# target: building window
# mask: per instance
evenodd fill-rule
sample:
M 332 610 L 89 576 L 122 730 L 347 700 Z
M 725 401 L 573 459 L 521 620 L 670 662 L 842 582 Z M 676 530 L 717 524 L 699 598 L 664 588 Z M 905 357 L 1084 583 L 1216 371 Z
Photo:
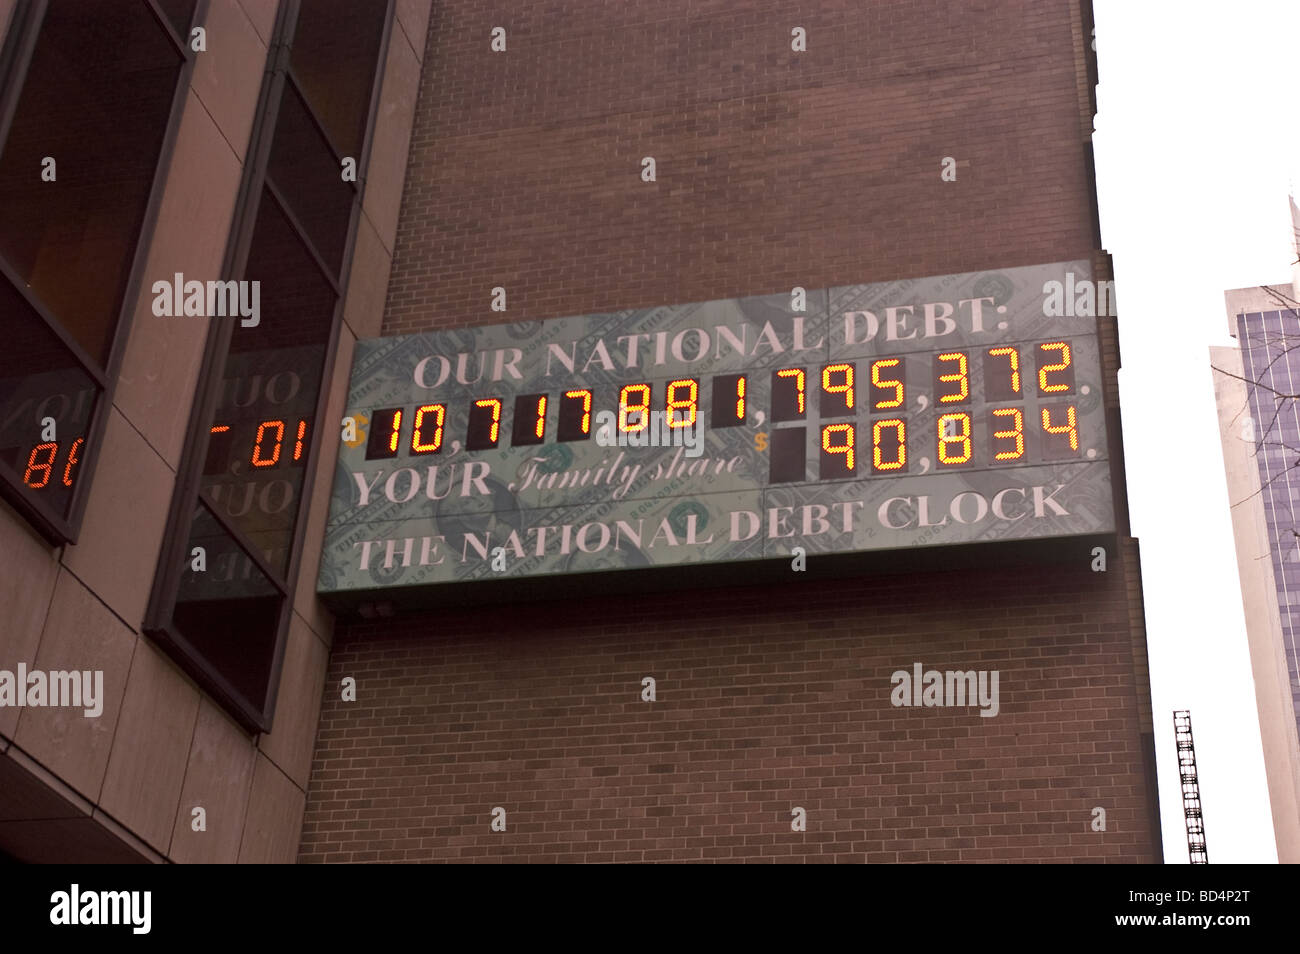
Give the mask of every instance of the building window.
M 75 542 L 125 340 L 124 327 L 133 305 L 158 190 L 183 101 L 193 57 L 182 40 L 195 9 L 195 0 L 172 0 L 167 12 L 147 0 L 102 4 L 68 0 L 38 0 L 18 5 L 0 59 L 0 143 L 0 307 L 6 338 L 0 357 L 0 492 L 53 543 Z
M 319 422 L 338 337 L 346 279 L 362 195 L 360 182 L 392 15 L 390 0 L 361 0 L 332 4 L 287 0 L 280 7 L 245 176 L 224 272 L 258 290 L 258 322 L 214 321 L 204 365 L 206 382 L 197 397 L 145 629 L 248 729 L 266 731 L 270 726 L 300 553 L 309 482 L 321 441 Z M 344 177 L 345 160 L 351 160 L 358 175 Z

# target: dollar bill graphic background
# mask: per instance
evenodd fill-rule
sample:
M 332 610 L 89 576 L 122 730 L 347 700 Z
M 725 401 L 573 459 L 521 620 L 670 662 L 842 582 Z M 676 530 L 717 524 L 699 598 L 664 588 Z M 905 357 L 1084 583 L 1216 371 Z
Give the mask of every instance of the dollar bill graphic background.
M 340 447 L 319 581 L 321 592 L 691 563 L 740 561 L 787 555 L 794 546 L 825 553 L 1110 532 L 1114 525 L 1101 373 L 1093 317 L 1049 317 L 1043 308 L 1045 282 L 1090 279 L 1089 263 L 1076 262 L 808 291 L 805 311 L 795 313 L 788 294 L 641 309 L 363 341 L 356 347 L 347 412 L 359 425 L 358 439 Z M 599 411 L 617 411 L 621 387 L 647 383 L 660 410 L 671 381 L 698 381 L 699 446 L 603 446 L 595 440 L 556 442 L 554 409 L 567 390 L 590 389 L 593 433 Z M 1022 394 L 991 406 L 1023 409 L 1026 452 L 1020 461 L 994 461 L 983 355 L 987 348 L 1014 342 L 1029 362 L 1036 342 L 1068 340 L 1075 382 L 1069 395 L 1040 395 L 1033 363 L 1021 366 Z M 365 431 L 376 409 L 445 404 L 445 446 L 436 454 L 365 460 Z M 856 475 L 849 479 L 820 479 L 823 424 L 852 423 L 856 428 Z M 974 458 L 969 466 L 942 467 L 936 456 L 939 415 L 956 409 L 971 414 Z M 935 405 L 934 355 L 951 350 L 967 351 L 971 401 L 959 407 Z M 905 381 L 905 405 L 887 413 L 872 411 L 868 369 L 871 358 L 899 356 Z M 890 474 L 872 468 L 872 423 L 889 415 L 906 420 L 906 466 Z M 821 368 L 836 361 L 856 364 L 855 412 L 820 416 Z M 774 423 L 771 419 L 773 371 L 806 369 L 806 419 Z M 550 400 L 545 443 L 511 447 L 515 397 L 542 393 Z M 710 426 L 715 376 L 746 374 L 745 424 L 731 427 Z M 469 408 L 484 397 L 502 401 L 500 441 L 490 450 L 464 450 Z M 790 428 L 801 430 L 805 479 L 771 483 L 772 434 Z M 1058 424 L 1075 408 L 1078 449 L 1052 453 L 1036 425 L 1044 407 Z M 940 333 L 926 337 L 926 304 Z M 403 450 L 410 445 L 410 425 L 400 435 Z

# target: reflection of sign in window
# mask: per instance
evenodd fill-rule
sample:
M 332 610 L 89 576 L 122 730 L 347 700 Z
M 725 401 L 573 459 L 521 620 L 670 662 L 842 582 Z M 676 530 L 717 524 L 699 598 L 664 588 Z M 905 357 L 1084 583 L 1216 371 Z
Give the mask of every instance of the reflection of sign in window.
M 0 406 L 0 459 L 17 477 L 30 498 L 47 504 L 56 512 L 62 512 L 70 502 L 87 453 L 86 436 L 98 391 L 89 377 L 73 372 L 48 372 L 28 375 L 10 381 L 0 380 L 0 392 L 7 396 Z
M 202 477 L 202 489 L 219 514 L 233 522 L 275 567 L 285 568 L 304 478 L 304 466 L 310 445 L 323 348 L 317 345 L 230 354 L 220 399 L 212 421 Z
M 0 315 L 5 338 L 0 360 L 0 489 L 52 542 L 75 540 L 84 490 L 81 477 L 93 464 L 111 390 L 110 370 L 121 351 L 120 316 L 140 241 L 146 230 L 149 201 L 173 109 L 174 91 L 189 51 L 182 52 L 193 3 L 170 4 L 171 24 L 158 21 L 150 4 L 49 4 L 35 20 L 16 19 L 12 31 L 37 30 L 26 70 L 8 78 L 20 93 L 0 156 Z M 105 38 L 131 55 L 103 56 Z M 68 116 L 93 117 L 91 133 L 86 123 L 57 121 Z M 15 36 L 18 49 L 30 38 Z

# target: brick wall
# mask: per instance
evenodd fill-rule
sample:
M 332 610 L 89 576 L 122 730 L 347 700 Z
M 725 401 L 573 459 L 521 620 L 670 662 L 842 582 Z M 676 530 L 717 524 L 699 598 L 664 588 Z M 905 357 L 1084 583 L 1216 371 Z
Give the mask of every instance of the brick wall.
M 375 622 L 338 621 L 299 857 L 304 861 L 425 860 L 1158 860 L 1143 759 L 1148 687 L 1135 674 L 1134 652 L 1144 644 L 1128 612 L 1137 559 L 1112 553 L 1108 573 L 1092 573 L 1086 564 L 888 576 L 769 589 L 743 588 L 419 614 Z M 1093 257 L 1094 240 L 1079 88 L 1080 15 L 1066 0 L 810 2 L 798 15 L 766 0 L 681 0 L 653 5 L 542 0 L 528 5 L 452 0 L 434 5 L 383 328 L 384 335 L 482 324 Z M 918 661 L 927 668 L 1000 670 L 1001 715 L 980 719 L 977 709 L 894 708 L 889 675 Z M 508 315 L 488 310 L 494 285 L 508 289 Z M 491 27 L 507 28 L 507 53 L 489 52 Z M 658 182 L 640 181 L 641 157 L 657 158 Z M 807 29 L 808 53 L 790 52 L 792 27 Z M 358 701 L 339 701 L 342 677 L 358 679 Z M 642 677 L 657 678 L 658 702 L 640 701 Z M 958 159 L 958 181 L 940 181 L 942 157 Z M 790 831 L 794 806 L 808 810 L 808 832 Z M 490 831 L 490 811 L 506 808 L 507 832 Z M 1090 830 L 1095 806 L 1107 810 L 1107 832 Z
M 806 12 L 790 16 L 789 4 L 759 0 L 675 0 L 653 4 L 543 0 L 523 5 L 496 0 L 435 3 L 383 333 L 389 335 L 502 320 L 488 308 L 492 286 L 507 287 L 510 321 L 778 292 L 1090 257 L 1094 243 L 1068 0 L 838 0 L 802 4 Z M 489 31 L 499 24 L 507 29 L 507 52 L 490 53 Z M 957 182 L 941 182 L 941 160 L 948 155 L 959 161 Z M 807 29 L 808 53 L 790 51 L 792 27 Z M 658 182 L 640 181 L 641 158 L 656 157 Z
M 757 592 L 741 588 L 639 598 L 506 607 L 340 627 L 326 685 L 353 675 L 359 686 L 356 703 L 325 698 L 300 859 L 306 861 L 438 860 L 621 861 L 698 860 L 867 861 L 1152 861 L 1154 847 L 1147 811 L 1124 568 L 1113 557 L 1108 573 L 1094 573 L 1085 565 L 888 576 Z M 1000 713 L 981 718 L 976 709 L 891 706 L 891 674 L 916 662 L 938 669 L 999 669 Z M 791 809 L 808 811 L 807 832 L 791 832 Z M 506 808 L 507 832 L 490 831 L 491 810 Z M 644 676 L 656 678 L 657 702 L 640 701 Z M 1096 806 L 1106 808 L 1107 832 L 1090 830 Z

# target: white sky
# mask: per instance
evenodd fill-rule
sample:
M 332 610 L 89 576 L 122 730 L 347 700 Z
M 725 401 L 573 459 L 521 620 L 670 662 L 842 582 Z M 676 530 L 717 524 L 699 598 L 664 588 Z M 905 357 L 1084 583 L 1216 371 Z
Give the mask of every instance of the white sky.
M 1207 350 L 1210 344 L 1230 344 L 1223 295 L 1225 289 L 1290 282 L 1292 251 L 1287 194 L 1300 186 L 1300 0 L 1094 0 L 1100 77 L 1095 142 L 1103 244 L 1114 258 L 1122 358 L 1120 385 L 1132 528 L 1141 546 L 1166 862 L 1188 862 L 1173 737 L 1172 709 L 1191 709 L 1210 863 L 1275 862 L 1276 857 Z

